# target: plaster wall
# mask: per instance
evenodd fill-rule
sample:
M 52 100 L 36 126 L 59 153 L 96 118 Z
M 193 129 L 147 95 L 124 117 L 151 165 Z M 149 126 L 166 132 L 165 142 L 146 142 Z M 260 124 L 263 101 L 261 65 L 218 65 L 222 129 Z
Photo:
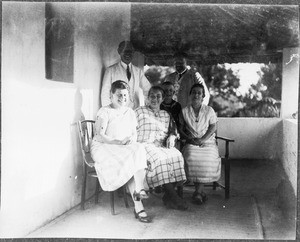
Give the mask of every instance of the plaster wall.
M 130 4 L 121 5 L 101 3 L 94 3 L 82 5 L 78 3 L 53 3 L 54 12 L 71 20 L 74 24 L 74 75 L 73 83 L 59 82 L 45 79 L 45 3 L 2 2 L 2 9 L 2 82 L 1 87 L 2 105 L 1 182 L 0 237 L 23 237 L 28 233 L 62 214 L 80 202 L 82 171 L 81 157 L 76 126 L 76 121 L 84 118 L 94 118 L 99 106 L 99 96 L 100 82 L 105 65 L 117 60 L 117 53 L 115 49 L 121 39 L 129 36 L 128 29 L 130 10 Z M 94 180 L 89 180 L 90 184 L 87 197 L 91 195 L 94 190 Z
M 298 111 L 299 95 L 299 48 L 287 48 L 283 50 L 282 77 L 282 89 L 281 118 L 286 119 L 292 119 L 292 114 Z
M 290 120 L 286 119 L 288 120 L 283 120 L 283 129 L 282 156 L 281 160 L 286 174 L 292 186 L 295 197 L 297 194 L 297 178 L 298 150 L 298 125 L 297 120 Z
M 274 159 L 279 160 L 281 157 L 281 152 L 282 130 L 281 119 L 277 118 L 219 118 L 218 125 L 218 135 L 223 136 L 234 139 L 236 141 L 230 144 L 230 158 L 235 159 Z M 220 153 L 224 155 L 224 146 L 222 141 L 219 141 L 219 145 Z

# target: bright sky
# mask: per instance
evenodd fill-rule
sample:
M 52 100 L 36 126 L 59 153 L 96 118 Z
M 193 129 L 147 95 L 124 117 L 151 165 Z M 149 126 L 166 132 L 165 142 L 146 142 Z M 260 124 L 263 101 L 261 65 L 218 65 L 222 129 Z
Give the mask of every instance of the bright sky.
M 231 68 L 232 69 L 234 73 L 238 73 L 238 75 L 240 78 L 240 83 L 241 85 L 238 90 L 239 90 L 242 95 L 244 95 L 248 90 L 251 84 L 256 84 L 259 79 L 259 76 L 257 72 L 260 71 L 261 66 L 265 65 L 264 64 L 252 63 L 246 63 L 228 64 L 226 62 L 225 67 L 227 69 Z

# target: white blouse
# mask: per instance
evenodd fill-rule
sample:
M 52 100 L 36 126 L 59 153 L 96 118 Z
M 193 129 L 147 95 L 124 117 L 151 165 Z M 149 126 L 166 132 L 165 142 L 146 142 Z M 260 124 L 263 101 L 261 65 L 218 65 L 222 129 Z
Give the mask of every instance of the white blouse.
M 216 124 L 217 122 L 217 117 L 212 107 L 202 104 L 197 117 L 196 116 L 194 111 L 191 105 L 189 105 L 186 107 L 182 109 L 182 112 L 184 120 L 186 124 L 186 129 L 191 133 L 194 138 L 201 138 L 207 131 L 210 124 Z M 215 142 L 215 134 L 214 134 L 205 142 Z

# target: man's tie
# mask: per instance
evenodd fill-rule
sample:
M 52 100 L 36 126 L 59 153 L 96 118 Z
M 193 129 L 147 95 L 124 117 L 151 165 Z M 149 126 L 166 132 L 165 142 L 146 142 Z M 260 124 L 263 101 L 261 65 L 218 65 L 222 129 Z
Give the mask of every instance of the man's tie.
M 178 80 L 180 80 L 180 78 L 181 78 L 183 74 L 182 73 L 178 73 Z
M 129 70 L 129 65 L 127 65 L 127 77 L 128 81 L 129 81 L 131 77 L 130 68 Z

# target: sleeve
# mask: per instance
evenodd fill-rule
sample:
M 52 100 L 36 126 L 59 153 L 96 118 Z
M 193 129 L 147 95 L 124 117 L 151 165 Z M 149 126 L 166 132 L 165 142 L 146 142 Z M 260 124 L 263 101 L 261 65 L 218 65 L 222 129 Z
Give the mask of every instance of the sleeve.
M 190 134 L 186 127 L 187 127 L 187 124 L 184 118 L 183 114 L 183 110 L 182 110 L 179 115 L 179 126 L 178 128 L 181 140 L 182 139 L 186 139 Z
M 179 115 L 181 113 L 182 109 L 181 105 L 178 101 L 176 104 L 176 113 Z
M 102 82 L 101 97 L 101 103 L 102 107 L 105 106 L 109 105 L 111 103 L 110 96 L 110 89 L 112 80 L 111 79 L 111 71 L 109 67 L 105 72 Z
M 169 114 L 169 129 L 168 134 L 171 135 L 176 135 L 174 136 L 178 137 L 178 132 L 176 123 L 173 117 L 171 117 L 173 116 Z
M 106 130 L 108 122 L 109 116 L 108 118 L 108 113 L 106 112 L 104 108 L 99 108 L 101 109 L 97 112 L 95 124 L 95 136 L 94 136 L 96 140 L 100 142 L 102 141 L 100 133 Z
M 186 123 L 183 116 L 182 109 L 178 116 L 178 127 L 177 127 L 179 130 L 180 132 L 181 130 L 184 131 L 184 127 L 186 127 Z
M 165 82 L 169 81 L 169 78 L 170 74 L 166 75 L 162 82 L 162 83 Z
M 139 126 L 140 124 L 139 119 L 140 107 L 134 110 L 134 111 L 136 119 L 136 129 L 138 133 L 139 131 Z
M 149 81 L 143 73 L 141 70 L 140 79 L 139 85 L 143 92 L 145 98 L 146 97 L 148 96 L 148 92 L 151 87 L 151 85 Z
M 218 119 L 217 121 L 217 116 L 214 110 L 212 109 L 214 108 L 209 107 L 209 113 L 208 111 L 209 119 L 209 124 L 213 124 L 217 123 Z
M 196 83 L 199 83 L 203 85 L 204 86 L 205 96 L 203 100 L 203 104 L 208 105 L 210 97 L 210 94 L 205 82 L 203 78 L 199 72 L 196 72 L 195 75 L 196 79 Z

